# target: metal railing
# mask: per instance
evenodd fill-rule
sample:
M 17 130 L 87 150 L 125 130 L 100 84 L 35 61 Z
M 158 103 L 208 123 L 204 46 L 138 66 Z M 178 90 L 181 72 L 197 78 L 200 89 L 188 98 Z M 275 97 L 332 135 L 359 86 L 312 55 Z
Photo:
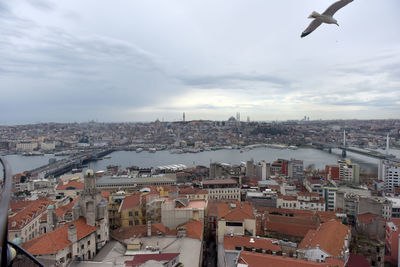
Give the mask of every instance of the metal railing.
M 0 240 L 1 244 L 0 265 L 1 267 L 16 266 L 43 266 L 39 261 L 23 249 L 17 245 L 13 243 L 8 241 L 8 218 L 9 202 L 11 197 L 12 187 L 12 180 L 11 171 L 9 166 L 7 162 L 4 158 L 0 157 L 0 163 L 3 168 L 3 178 L 2 189 L 0 199 Z

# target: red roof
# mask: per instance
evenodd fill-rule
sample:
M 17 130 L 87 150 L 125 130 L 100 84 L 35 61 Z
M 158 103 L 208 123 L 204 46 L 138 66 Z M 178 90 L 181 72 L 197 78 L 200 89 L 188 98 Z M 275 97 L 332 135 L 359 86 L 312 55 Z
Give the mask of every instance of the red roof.
M 138 226 L 121 227 L 111 232 L 111 234 L 115 239 L 120 240 L 128 239 L 134 236 L 138 237 L 146 237 L 147 235 L 147 225 L 136 225 Z M 163 236 L 167 234 L 169 230 L 161 223 L 156 223 L 151 225 L 151 231 L 152 235 L 157 236 L 160 232 Z
M 139 254 L 135 255 L 132 261 L 125 261 L 125 266 L 128 267 L 134 267 L 139 266 L 151 260 L 160 262 L 163 261 L 169 262 L 180 255 L 180 253 L 162 253 L 160 254 Z
M 186 236 L 190 238 L 202 240 L 203 232 L 203 223 L 199 221 L 194 220 L 187 223 L 186 224 Z
M 227 250 L 235 250 L 235 246 L 243 247 L 247 247 L 265 249 L 271 250 L 276 252 L 281 251 L 281 249 L 279 245 L 273 244 L 271 240 L 270 239 L 262 238 L 255 238 L 247 236 L 224 236 L 224 249 Z M 250 242 L 250 241 L 254 241 L 255 242 Z
M 303 249 L 316 248 L 317 244 L 323 250 L 332 256 L 338 257 L 342 256 L 341 252 L 344 247 L 346 237 L 349 233 L 350 227 L 342 224 L 342 223 L 335 220 L 330 221 L 322 224 L 320 228 L 316 230 L 310 230 L 299 245 L 298 248 Z
M 357 220 L 365 224 L 370 224 L 374 221 L 379 220 L 384 221 L 386 220 L 382 217 L 378 215 L 371 213 L 362 213 L 364 214 L 357 215 Z
M 140 194 L 133 194 L 135 195 L 126 196 L 123 200 L 121 204 L 120 210 L 122 211 L 123 210 L 128 209 L 139 206 L 141 202 L 141 198 Z
M 250 267 L 277 267 L 275 266 L 284 267 L 344 267 L 344 262 L 340 260 L 333 258 L 327 258 L 325 262 L 320 263 L 312 261 L 308 261 L 292 258 L 266 254 L 249 252 L 247 251 L 242 251 L 239 256 L 238 263 L 245 264 Z
M 218 219 L 224 219 L 227 221 L 244 221 L 244 219 L 255 219 L 251 203 L 241 202 L 243 203 L 236 202 L 232 202 L 234 203 L 219 203 L 218 208 Z
M 72 212 L 72 209 L 75 204 L 78 200 L 79 198 L 77 197 L 71 202 L 66 205 L 65 205 L 54 210 L 58 217 L 63 218 L 66 213 L 68 212 Z
M 367 259 L 359 255 L 351 254 L 346 265 L 346 267 L 371 267 L 371 265 Z
M 57 190 L 83 190 L 84 188 L 84 183 L 82 182 L 77 181 L 73 180 L 72 181 L 70 180 L 69 182 L 65 184 L 61 181 L 58 185 L 56 189 Z
M 268 214 L 265 220 L 265 225 L 268 231 L 278 232 L 279 233 L 290 236 L 303 237 L 307 234 L 309 230 L 317 229 L 320 224 L 315 216 L 311 217 L 292 217 L 276 215 Z
M 49 201 L 45 199 L 40 198 L 40 199 L 32 201 L 10 201 L 11 214 L 9 214 L 8 223 L 8 230 L 17 230 L 21 229 L 31 222 L 32 220 L 46 212 L 48 205 L 53 204 L 53 201 Z
M 204 185 L 218 185 L 222 184 L 220 185 L 227 184 L 238 184 L 238 182 L 236 180 L 232 179 L 216 179 L 212 180 L 203 180 L 202 183 Z
M 83 238 L 96 231 L 99 227 L 88 226 L 84 218 L 79 218 L 78 220 L 74 221 L 63 226 L 51 232 L 49 232 L 38 237 L 23 244 L 23 248 L 33 255 L 43 255 L 54 254 L 63 249 L 71 245 L 73 243 L 68 240 L 68 227 L 71 225 L 75 225 L 77 230 L 77 239 L 79 240 Z

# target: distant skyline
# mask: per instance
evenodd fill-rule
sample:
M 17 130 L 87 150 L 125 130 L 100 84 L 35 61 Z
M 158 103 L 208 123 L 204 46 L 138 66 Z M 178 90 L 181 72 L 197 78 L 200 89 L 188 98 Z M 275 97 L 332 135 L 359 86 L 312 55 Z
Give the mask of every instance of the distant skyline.
M 334 15 L 340 25 L 322 25 L 313 33 L 301 40 L 300 35 L 310 22 L 307 18 L 312 11 L 322 12 L 335 0 L 233 1 L 198 0 L 194 1 L 160 0 L 132 1 L 77 0 L 59 1 L 37 0 L 0 1 L 0 125 L 46 122 L 86 122 L 92 120 L 103 122 L 133 122 L 161 120 L 174 121 L 181 119 L 184 111 L 188 120 L 226 120 L 240 111 L 243 122 L 249 116 L 252 121 L 299 120 L 308 115 L 311 120 L 328 119 L 400 119 L 400 36 L 398 26 L 400 22 L 400 0 L 356 0 Z

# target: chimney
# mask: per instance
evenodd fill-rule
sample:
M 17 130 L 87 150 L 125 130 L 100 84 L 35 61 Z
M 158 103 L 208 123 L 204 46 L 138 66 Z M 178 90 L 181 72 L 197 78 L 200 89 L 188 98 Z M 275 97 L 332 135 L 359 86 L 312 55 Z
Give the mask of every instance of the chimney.
M 72 224 L 68 228 L 68 240 L 72 242 L 73 243 L 77 242 L 77 231 L 76 226 Z
M 150 237 L 151 237 L 151 221 L 150 219 L 147 223 L 147 236 Z

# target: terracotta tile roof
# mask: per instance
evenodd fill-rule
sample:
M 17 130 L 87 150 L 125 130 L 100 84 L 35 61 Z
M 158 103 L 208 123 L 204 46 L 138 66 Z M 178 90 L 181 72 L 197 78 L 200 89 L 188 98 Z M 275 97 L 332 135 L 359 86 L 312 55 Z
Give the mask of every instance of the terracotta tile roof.
M 386 220 L 382 217 L 378 215 L 371 213 L 365 213 L 357 215 L 357 221 L 361 222 L 365 224 L 370 224 L 374 221 L 379 220 L 384 221 Z
M 101 195 L 108 200 L 110 193 L 111 192 L 105 191 L 101 191 Z
M 74 180 L 67 181 L 69 182 L 64 184 L 63 181 L 60 182 L 56 188 L 56 190 L 69 190 L 67 189 L 74 190 L 83 190 L 84 188 L 84 184 L 85 183 Z
M 318 216 L 321 221 L 322 222 L 326 222 L 333 219 L 338 220 L 336 216 L 337 212 L 333 211 L 325 211 L 305 210 L 289 209 L 270 207 L 264 207 L 256 206 L 255 209 L 256 209 L 258 213 L 273 213 L 282 215 L 287 216 L 301 217 L 305 217 Z
M 58 217 L 63 218 L 66 213 L 68 212 L 72 212 L 72 209 L 75 204 L 78 200 L 79 198 L 77 197 L 71 202 L 66 205 L 60 207 L 54 210 Z
M 256 248 L 265 249 L 276 251 L 281 251 L 281 249 L 279 245 L 273 244 L 271 240 L 266 238 L 255 238 L 247 236 L 224 236 L 224 249 L 227 250 L 235 250 L 235 246 Z M 252 240 L 255 242 L 250 242 L 250 240 Z
M 165 261 L 168 262 L 172 260 L 180 255 L 180 253 L 161 253 L 159 254 L 136 254 L 133 259 L 134 260 L 129 261 L 125 261 L 125 266 L 128 267 L 135 267 L 140 266 L 150 260 L 161 262 Z
M 239 256 L 238 263 L 245 264 L 250 267 L 277 267 L 275 266 L 284 267 L 344 267 L 344 262 L 337 259 L 331 258 L 327 258 L 325 263 L 320 263 L 312 261 L 307 261 L 293 258 L 277 256 L 273 255 L 257 253 L 250 252 L 246 251 L 242 251 Z
M 284 200 L 291 201 L 296 201 L 297 199 L 297 197 L 295 196 L 281 195 L 277 197 L 280 198 Z
M 196 195 L 203 194 L 208 194 L 208 191 L 204 189 L 192 188 L 183 188 L 179 190 L 179 194 L 185 195 L 189 195 L 198 194 Z
M 115 239 L 120 240 L 128 239 L 134 236 L 139 237 L 146 237 L 147 235 L 147 225 L 138 225 L 136 226 L 122 227 L 118 228 L 111 232 L 111 234 Z M 160 232 L 162 235 L 166 235 L 168 233 L 169 229 L 165 227 L 162 223 L 151 224 L 151 229 L 152 235 L 158 236 Z
M 202 183 L 204 185 L 212 185 L 229 184 L 238 184 L 238 182 L 236 180 L 232 179 L 216 179 L 212 180 L 203 180 Z
M 224 219 L 227 221 L 244 221 L 244 219 L 255 219 L 251 203 L 241 202 L 242 203 L 236 202 L 237 203 L 231 202 L 233 203 L 219 203 L 218 208 L 218 219 Z M 233 208 L 232 205 L 236 205 Z
M 186 226 L 186 236 L 190 238 L 202 240 L 203 238 L 203 223 L 199 221 L 194 220 L 185 224 Z
M 214 201 L 208 201 L 207 209 L 207 213 L 208 217 L 217 217 L 218 215 L 218 202 Z
M 11 201 L 10 204 L 11 212 L 8 219 L 8 230 L 17 230 L 21 229 L 31 222 L 32 220 L 46 212 L 49 204 L 54 204 L 54 201 L 50 201 L 46 199 L 40 199 L 32 201 Z
M 79 218 L 78 220 L 74 221 L 63 226 L 51 232 L 49 232 L 38 237 L 23 244 L 23 248 L 33 255 L 43 255 L 54 254 L 63 249 L 71 245 L 73 243 L 68 240 L 68 227 L 71 225 L 75 225 L 77 230 L 77 239 L 79 240 L 96 231 L 99 227 L 88 226 L 84 218 Z
M 278 232 L 279 233 L 290 236 L 303 237 L 307 234 L 309 230 L 317 229 L 320 225 L 316 217 L 292 217 L 276 215 L 268 214 L 265 220 L 265 226 L 268 231 Z
M 371 267 L 371 265 L 367 259 L 359 255 L 351 254 L 346 265 L 346 267 Z
M 341 251 L 344 246 L 346 236 L 349 234 L 350 229 L 351 228 L 335 220 L 332 220 L 322 224 L 320 228 L 316 230 L 309 230 L 309 231 L 301 242 L 297 248 L 302 249 L 316 248 L 317 244 L 323 250 L 332 256 L 337 257 L 342 256 Z
M 141 195 L 139 194 L 133 194 L 135 195 L 126 196 L 123 200 L 120 207 L 120 211 L 128 209 L 139 206 L 141 203 Z

